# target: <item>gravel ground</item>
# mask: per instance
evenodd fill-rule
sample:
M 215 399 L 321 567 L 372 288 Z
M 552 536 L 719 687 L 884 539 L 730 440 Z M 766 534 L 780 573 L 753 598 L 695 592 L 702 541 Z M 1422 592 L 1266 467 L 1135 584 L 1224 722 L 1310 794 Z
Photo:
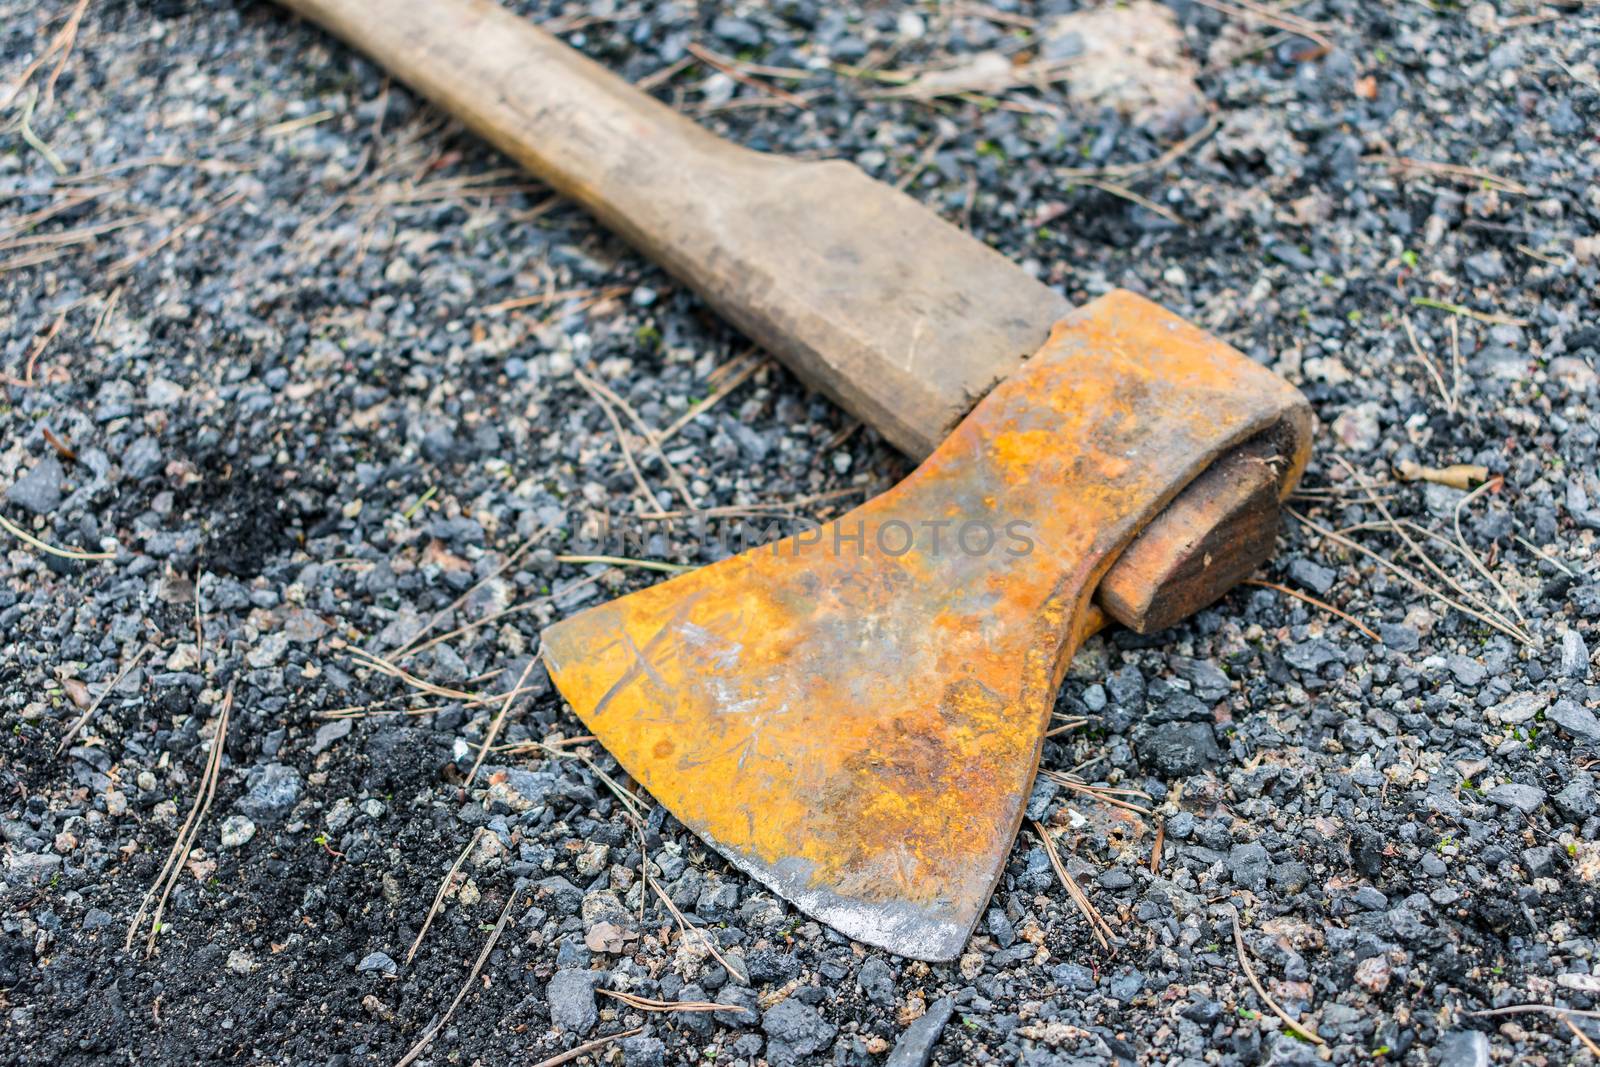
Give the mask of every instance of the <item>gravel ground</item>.
M 660 429 L 737 381 L 666 448 L 700 507 L 779 504 L 822 518 L 899 478 L 906 462 L 747 346 L 669 279 L 344 48 L 264 4 L 107 1 L 89 6 L 65 64 L 46 61 L 0 117 L 0 514 L 44 542 L 111 556 L 69 561 L 0 533 L 0 837 L 0 1062 L 394 1064 L 466 989 L 425 1061 L 529 1065 L 600 1037 L 638 1031 L 589 1055 L 609 1063 L 1004 1063 L 1591 1063 L 1600 1037 L 1600 795 L 1597 791 L 1600 479 L 1600 7 L 1308 1 L 1291 33 L 1185 0 L 1130 12 L 1149 55 L 1106 60 L 1074 0 L 854 6 L 533 3 L 527 13 L 726 135 L 757 148 L 852 159 L 983 237 L 1079 301 L 1117 284 L 1149 294 L 1271 365 L 1306 390 L 1323 424 L 1298 511 L 1343 541 L 1291 519 L 1265 579 L 1336 605 L 1348 619 L 1266 587 L 1245 587 L 1172 632 L 1097 636 L 1075 660 L 1059 709 L 1088 722 L 1047 742 L 1044 765 L 1146 795 L 1147 815 L 1041 788 L 1036 804 L 1116 938 L 1100 947 L 1029 830 L 1018 841 L 988 915 L 958 963 L 931 967 L 847 943 L 732 871 L 645 797 L 642 835 L 612 790 L 617 768 L 595 745 L 500 751 L 466 784 L 497 701 L 524 672 L 540 625 L 660 575 L 554 558 L 646 507 L 582 369 Z M 852 69 L 996 72 L 1066 59 L 1052 85 L 996 86 L 937 102 L 882 96 L 893 82 Z M 49 47 L 72 5 L 3 0 L 0 85 Z M 553 742 L 583 733 L 536 669 L 501 739 Z M 214 791 L 147 951 L 148 920 L 123 943 L 199 795 Z M 768 67 L 804 109 L 684 58 L 691 42 Z M 681 528 L 660 524 L 631 554 L 689 564 L 713 557 Z M 471 622 L 478 626 L 406 658 L 407 670 L 448 692 L 424 696 L 369 663 Z M 1399 470 L 1481 464 L 1494 478 L 1474 496 Z M 715 1014 L 645 1012 L 595 990 L 723 1005 Z M 650 872 L 702 934 L 683 936 L 640 879 L 641 842 Z M 1327 1044 L 1293 1035 L 1243 973 L 1235 930 L 1265 991 Z M 661 460 L 637 448 L 657 506 L 679 507 Z M 468 851 L 414 960 L 406 958 L 445 874 Z M 1592 1014 L 1485 1013 L 1531 1002 Z

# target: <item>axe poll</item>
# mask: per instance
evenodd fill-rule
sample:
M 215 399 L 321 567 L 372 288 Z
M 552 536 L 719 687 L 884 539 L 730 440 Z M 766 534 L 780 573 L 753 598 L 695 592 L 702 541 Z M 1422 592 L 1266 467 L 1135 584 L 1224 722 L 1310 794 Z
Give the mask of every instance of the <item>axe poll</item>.
M 1309 456 L 1312 416 L 1303 395 L 1268 370 L 1146 299 L 1119 289 L 1078 308 L 991 248 L 844 161 L 801 161 L 751 151 L 722 140 L 490 0 L 283 0 L 286 5 L 349 41 L 654 259 L 805 380 L 922 464 L 903 483 L 819 530 L 747 552 L 581 613 L 544 631 L 544 659 L 560 692 L 630 774 L 737 867 L 844 934 L 913 957 L 943 961 L 957 955 L 991 894 L 1023 816 L 1055 695 L 1076 646 L 1108 617 L 1143 633 L 1161 629 L 1218 598 L 1272 554 L 1280 502 L 1295 486 Z

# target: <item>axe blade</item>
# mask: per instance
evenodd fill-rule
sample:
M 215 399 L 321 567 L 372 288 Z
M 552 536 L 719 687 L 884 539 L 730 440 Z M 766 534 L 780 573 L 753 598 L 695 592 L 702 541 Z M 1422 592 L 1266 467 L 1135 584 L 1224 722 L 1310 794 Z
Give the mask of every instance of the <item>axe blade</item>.
M 1245 442 L 1269 442 L 1294 479 L 1307 457 L 1310 415 L 1298 392 L 1236 351 L 1140 297 L 1117 291 L 1068 315 L 1023 370 L 995 388 L 907 481 L 815 532 L 764 546 L 578 614 L 545 630 L 541 646 L 553 680 L 585 724 L 664 806 L 738 867 L 803 910 L 851 937 L 912 957 L 941 962 L 956 957 L 992 892 L 1020 824 L 1062 673 L 1092 621 L 1090 601 L 1099 578 L 1146 522 L 1208 465 Z

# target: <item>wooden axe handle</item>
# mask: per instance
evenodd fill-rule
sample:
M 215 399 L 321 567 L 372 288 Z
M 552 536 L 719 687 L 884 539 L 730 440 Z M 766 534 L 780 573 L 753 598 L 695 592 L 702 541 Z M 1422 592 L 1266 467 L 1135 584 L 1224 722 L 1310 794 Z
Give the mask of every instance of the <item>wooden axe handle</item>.
M 750 151 L 715 136 L 491 0 L 281 0 L 355 46 L 596 217 L 692 288 L 741 331 L 913 458 L 926 457 L 982 396 L 1038 349 L 1071 304 L 984 243 L 842 161 L 802 161 Z M 1288 486 L 1269 464 L 1236 464 L 1210 477 L 1211 491 L 1180 495 L 1103 581 L 1100 602 L 1112 616 L 1141 632 L 1162 627 L 1223 594 L 1236 580 L 1211 565 L 1216 557 L 1236 560 L 1246 573 L 1270 552 L 1279 496 Z M 1198 552 L 1197 533 L 1213 551 Z

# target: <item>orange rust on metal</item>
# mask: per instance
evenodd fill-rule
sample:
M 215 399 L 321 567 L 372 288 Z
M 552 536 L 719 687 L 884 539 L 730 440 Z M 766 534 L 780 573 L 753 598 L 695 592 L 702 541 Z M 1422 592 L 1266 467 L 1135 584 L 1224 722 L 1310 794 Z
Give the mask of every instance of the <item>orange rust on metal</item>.
M 984 908 L 1020 824 L 1057 689 L 1076 646 L 1101 617 L 1090 601 L 1098 581 L 1140 529 L 1212 462 L 1246 441 L 1268 439 L 1297 478 L 1308 449 L 1309 415 L 1295 389 L 1221 342 L 1138 296 L 1117 290 L 1066 316 L 1022 370 L 997 386 L 906 481 L 823 528 L 753 550 L 582 613 L 545 630 L 542 648 L 554 682 L 587 726 L 659 801 L 739 867 L 806 911 L 854 938 L 931 961 L 954 958 Z

